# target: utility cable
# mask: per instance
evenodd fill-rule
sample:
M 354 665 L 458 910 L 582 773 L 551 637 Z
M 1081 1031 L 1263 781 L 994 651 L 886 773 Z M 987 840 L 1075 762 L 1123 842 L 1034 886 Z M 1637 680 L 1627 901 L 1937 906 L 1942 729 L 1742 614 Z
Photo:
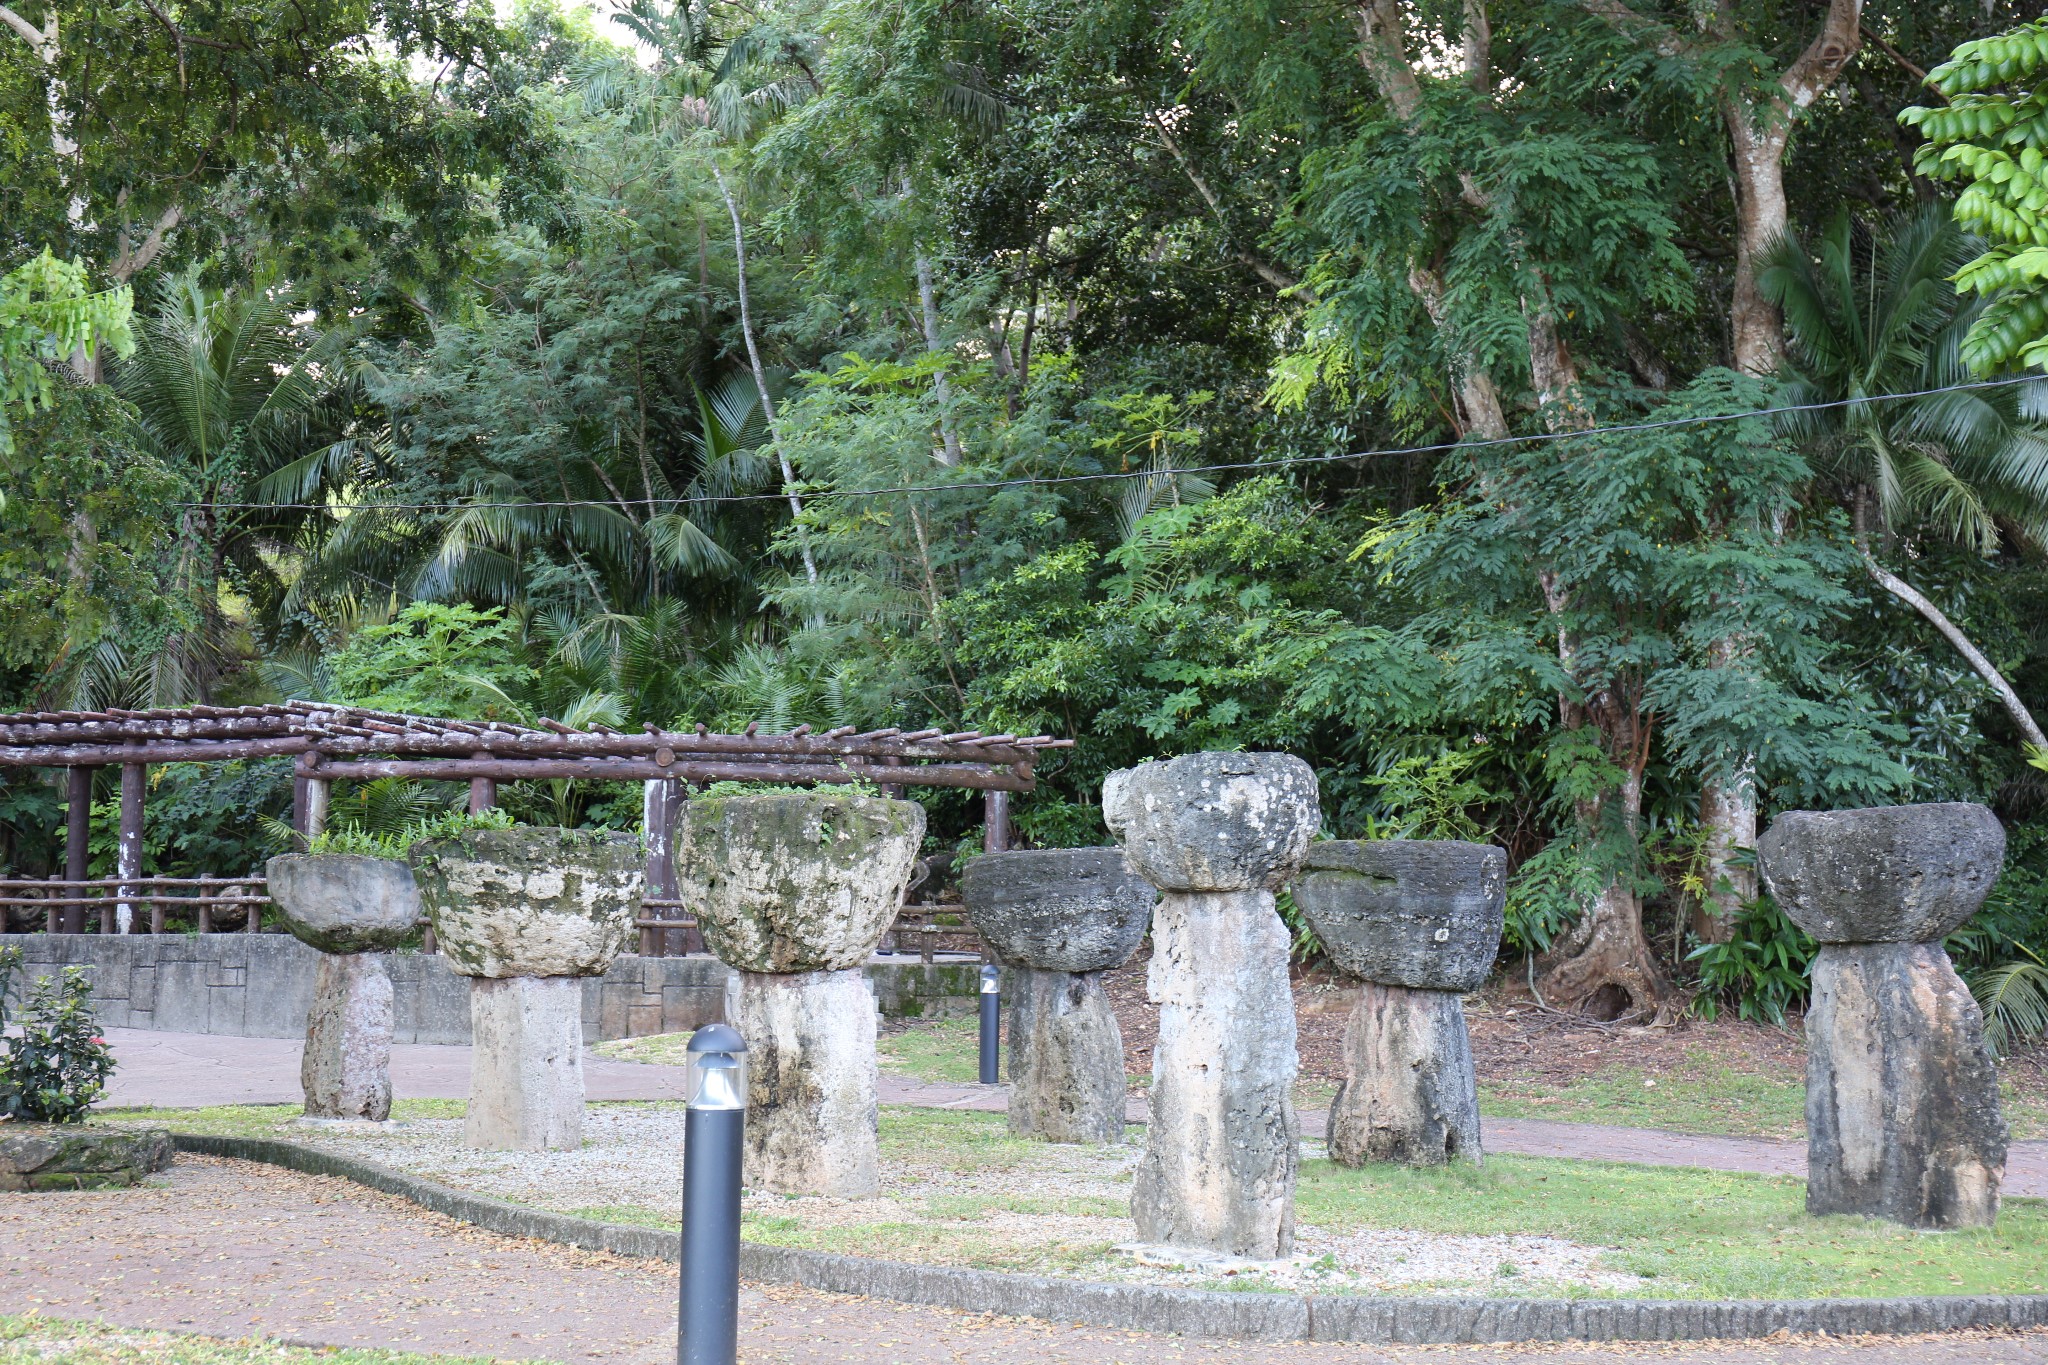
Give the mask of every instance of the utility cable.
M 805 499 L 887 497 L 915 494 L 1057 486 L 1344 463 L 1373 459 L 1450 453 L 1456 451 L 1601 438 L 1747 420 L 2047 382 L 2040 375 L 2021 375 L 1911 391 L 1597 427 L 1323 455 L 1292 456 L 1189 467 L 1157 468 L 844 490 L 807 486 L 796 489 Z M 184 502 L 170 504 L 181 508 L 208 507 L 217 510 L 291 511 L 388 511 L 437 512 L 568 509 L 578 507 L 635 507 L 676 509 L 715 505 L 784 501 L 786 490 L 769 493 L 713 495 L 698 497 L 592 499 L 517 501 L 308 503 Z

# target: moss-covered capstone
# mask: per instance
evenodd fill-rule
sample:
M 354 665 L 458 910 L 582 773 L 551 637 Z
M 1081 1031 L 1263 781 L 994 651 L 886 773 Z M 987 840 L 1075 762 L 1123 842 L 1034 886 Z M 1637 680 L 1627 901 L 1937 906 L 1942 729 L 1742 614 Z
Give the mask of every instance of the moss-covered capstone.
M 0 1190 L 19 1191 L 96 1189 L 134 1186 L 150 1173 L 165 1169 L 172 1162 L 173 1148 L 169 1131 L 158 1128 L 113 1128 L 90 1124 L 11 1123 L 0 1126 Z
M 451 970 L 472 977 L 601 975 L 630 943 L 644 888 L 644 855 L 638 837 L 615 832 L 520 826 L 512 829 L 478 829 L 412 846 L 410 859 L 426 910 Z
M 296 938 L 325 953 L 350 954 L 384 951 L 397 947 L 413 929 L 421 917 L 420 898 L 411 869 L 402 861 L 352 854 L 287 854 L 269 859 L 266 868 L 267 888 Z
M 850 969 L 867 960 L 896 915 L 925 831 L 925 814 L 917 803 L 876 797 L 817 792 L 698 798 L 686 804 L 679 826 L 677 858 L 682 900 L 695 912 L 710 950 L 730 966 L 749 972 L 779 974 Z

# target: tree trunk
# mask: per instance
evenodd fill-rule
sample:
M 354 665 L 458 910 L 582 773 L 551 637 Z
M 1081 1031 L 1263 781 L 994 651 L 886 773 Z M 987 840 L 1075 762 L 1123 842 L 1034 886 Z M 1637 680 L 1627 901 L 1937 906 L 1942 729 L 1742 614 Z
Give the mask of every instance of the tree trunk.
M 1787 229 L 1789 220 L 1783 161 L 1794 111 L 1808 107 L 1832 85 L 1859 45 L 1862 0 L 1831 0 L 1819 32 L 1766 96 L 1733 88 L 1721 98 L 1721 112 L 1730 147 L 1731 183 L 1736 222 L 1736 261 L 1729 309 L 1729 347 L 1734 368 L 1759 377 L 1776 372 L 1784 350 L 1782 318 L 1760 287 L 1758 272 L 1760 257 Z M 1701 788 L 1701 819 L 1708 836 L 1710 883 L 1706 902 L 1694 928 L 1712 941 L 1724 941 L 1742 899 L 1755 896 L 1754 876 L 1728 862 L 1729 852 L 1753 845 L 1758 815 L 1753 781 L 1745 773 L 1726 783 L 1710 779 Z M 1667 58 L 1703 56 L 1699 42 L 1633 10 L 1622 0 L 1581 0 L 1584 7 Z M 1736 639 L 1717 652 L 1728 665 L 1747 651 Z M 1717 31 L 1708 35 L 1725 43 L 1743 42 L 1743 35 Z
M 915 268 L 919 290 L 923 327 L 928 355 L 944 354 L 932 267 L 929 257 L 920 249 L 915 256 Z M 956 468 L 961 462 L 961 450 L 952 410 L 952 392 L 947 375 L 941 370 L 933 375 L 934 393 L 939 406 L 939 424 L 943 452 L 940 463 Z
M 737 296 L 740 306 L 743 336 L 753 377 L 779 465 L 790 511 L 795 521 L 801 555 L 808 583 L 815 589 L 819 576 L 807 532 L 801 524 L 802 500 L 794 490 L 795 475 L 782 442 L 778 419 L 751 323 L 750 301 L 742 222 L 734 197 L 714 160 L 711 169 L 732 221 L 736 259 Z M 815 627 L 821 624 L 814 611 L 811 624 Z
M 1866 566 L 1875 581 L 1927 619 L 1958 651 L 1998 697 L 2029 746 L 2038 751 L 2048 752 L 2048 737 L 2003 675 L 1940 608 L 1906 582 L 1885 570 L 1866 550 L 1864 556 Z

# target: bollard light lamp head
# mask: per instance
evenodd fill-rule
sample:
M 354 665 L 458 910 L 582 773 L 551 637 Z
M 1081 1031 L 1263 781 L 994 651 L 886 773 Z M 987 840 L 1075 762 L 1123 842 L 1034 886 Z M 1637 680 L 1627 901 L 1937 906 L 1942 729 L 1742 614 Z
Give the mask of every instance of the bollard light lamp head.
M 980 994 L 1000 994 L 1000 967 L 987 963 L 980 968 Z
M 687 1047 L 688 1062 L 687 1081 L 688 1107 L 699 1110 L 745 1110 L 747 1103 L 747 1078 L 746 1045 L 741 1035 L 728 1025 L 714 1023 L 697 1030 Z

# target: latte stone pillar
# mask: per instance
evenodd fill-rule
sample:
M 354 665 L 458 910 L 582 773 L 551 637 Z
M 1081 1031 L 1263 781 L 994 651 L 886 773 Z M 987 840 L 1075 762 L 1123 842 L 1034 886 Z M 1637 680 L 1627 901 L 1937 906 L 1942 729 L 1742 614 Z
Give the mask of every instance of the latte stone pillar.
M 472 1071 L 463 1139 L 472 1148 L 510 1152 L 580 1147 L 584 1112 L 582 978 L 602 974 L 632 940 L 644 883 L 644 855 L 638 838 L 628 834 L 540 827 L 471 830 L 449 838 L 414 844 L 410 854 L 441 954 L 453 972 L 471 978 Z
M 1154 917 L 1148 993 L 1160 1010 L 1146 1149 L 1135 1176 L 1132 1213 L 1142 1240 L 1256 1259 L 1276 1259 L 1291 1253 L 1299 1132 L 1290 1092 L 1298 1070 L 1295 1019 L 1289 979 L 1289 936 L 1276 911 L 1274 890 L 1292 880 L 1319 824 L 1318 787 L 1309 766 L 1288 754 L 1198 753 L 1110 774 L 1103 787 L 1103 815 L 1134 868 L 1162 892 Z
M 1100 977 L 1127 962 L 1144 938 L 1158 893 L 1130 867 L 1120 848 L 1082 848 L 997 852 L 966 863 L 960 884 L 967 918 L 1009 973 L 1010 1132 L 1065 1143 L 1117 1143 L 1123 1138 L 1127 1089 L 1122 1036 Z
M 392 1098 L 389 1065 L 394 1030 L 393 991 L 386 956 L 414 929 L 420 918 L 420 900 L 411 870 L 403 861 L 342 854 L 288 855 L 271 858 L 266 865 L 267 888 L 293 935 L 320 951 L 300 1070 L 308 1119 L 384 1122 L 389 1116 Z
M 912 801 L 817 792 L 696 798 L 685 805 L 677 833 L 678 880 L 711 952 L 735 970 L 727 985 L 726 1019 L 746 1040 L 750 1075 L 743 1162 L 745 1184 L 769 1192 L 863 1198 L 878 1192 L 876 1000 L 863 968 L 898 912 L 925 831 L 924 811 Z
M 1354 1167 L 1377 1161 L 1425 1167 L 1482 1158 L 1476 1080 L 1461 996 L 1481 986 L 1495 962 L 1504 922 L 1506 859 L 1502 849 L 1460 841 L 1325 841 L 1312 845 L 1291 893 L 1336 965 L 1363 983 L 1345 1033 L 1346 1077 L 1331 1105 L 1327 1139 L 1332 1160 Z
M 1939 803 L 1831 812 L 1792 812 L 1779 816 L 1757 843 L 1767 889 L 1788 916 L 1822 945 L 1812 967 L 1812 995 L 1805 1023 L 1807 1042 L 1808 1213 L 1869 1215 L 1920 1229 L 1989 1227 L 1996 1216 L 2008 1142 L 1994 1061 L 1984 1039 L 1981 1011 L 1954 970 L 1941 942 L 1979 908 L 2000 874 L 2005 834 L 1993 812 L 1976 804 Z

